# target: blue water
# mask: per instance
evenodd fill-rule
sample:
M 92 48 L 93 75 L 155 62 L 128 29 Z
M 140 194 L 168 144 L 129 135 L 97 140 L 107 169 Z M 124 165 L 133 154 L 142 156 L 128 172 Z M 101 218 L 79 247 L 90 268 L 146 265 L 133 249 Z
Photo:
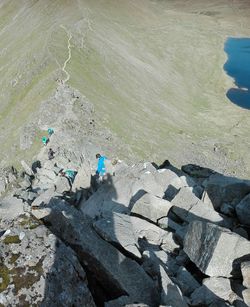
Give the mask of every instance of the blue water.
M 228 61 L 225 63 L 224 68 L 228 75 L 232 77 L 235 81 L 236 88 L 229 89 L 226 95 L 232 102 L 243 108 L 250 109 L 250 38 L 230 38 L 226 41 L 224 49 L 228 56 Z

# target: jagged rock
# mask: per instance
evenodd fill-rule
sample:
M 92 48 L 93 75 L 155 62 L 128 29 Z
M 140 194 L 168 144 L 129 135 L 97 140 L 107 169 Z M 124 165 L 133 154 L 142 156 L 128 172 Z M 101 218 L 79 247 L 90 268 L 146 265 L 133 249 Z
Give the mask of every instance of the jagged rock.
M 243 180 L 232 177 L 228 177 L 218 174 L 213 175 L 207 180 L 204 184 L 205 189 L 215 209 L 219 209 L 223 203 L 227 203 L 234 206 L 240 202 L 250 191 L 250 180 Z
M 30 175 L 28 176 L 33 176 L 34 174 L 31 168 L 30 166 L 29 168 L 29 166 L 26 162 L 22 160 L 21 163 L 22 166 L 26 174 Z
M 134 235 L 133 228 L 130 220 L 130 216 L 122 214 L 116 213 L 111 212 L 109 218 L 104 218 L 94 222 L 93 225 L 95 230 L 101 237 L 107 241 L 120 246 L 129 253 L 140 259 L 142 254 L 138 251 L 137 241 Z
M 137 240 L 144 238 L 148 241 L 148 243 L 160 246 L 165 251 L 173 252 L 180 247 L 176 244 L 173 238 L 173 234 L 164 230 L 157 226 L 142 219 L 132 216 L 131 217 L 131 222 L 133 226 L 134 233 L 137 238 Z
M 55 182 L 56 192 L 59 194 L 64 194 L 62 193 L 67 192 L 71 190 L 71 186 L 68 179 L 65 177 L 58 177 L 56 181 Z
M 73 183 L 72 187 L 72 191 L 76 192 L 74 191 L 85 189 L 89 189 L 91 185 L 91 170 L 90 165 L 88 161 L 84 160 L 84 161 L 80 168 L 79 168 Z
M 176 281 L 177 285 L 179 286 L 181 290 L 184 295 L 188 296 L 196 289 L 200 287 L 200 285 L 196 279 L 187 271 L 185 267 L 180 267 L 178 271 L 177 270 Z
M 220 276 L 229 277 L 238 273 L 240 263 L 243 262 L 242 257 L 250 253 L 250 242 L 238 235 L 226 229 L 213 224 L 199 221 L 195 221 L 189 224 L 187 234 L 186 232 L 184 243 L 184 251 L 202 272 L 209 276 Z
M 250 194 L 248 194 L 245 198 L 241 200 L 239 204 L 236 206 L 236 210 L 237 216 L 241 223 L 245 225 L 250 226 Z
M 211 175 L 215 173 L 216 172 L 208 168 L 201 167 L 197 165 L 192 164 L 188 164 L 183 166 L 182 165 L 181 170 L 184 172 L 193 177 L 203 178 L 207 178 L 211 176 Z
M 250 261 L 246 261 L 248 262 L 242 262 L 241 265 L 241 270 L 243 278 L 243 286 L 247 287 L 245 288 L 250 288 Z
M 13 219 L 17 217 L 19 215 L 24 213 L 23 207 L 23 203 L 21 199 L 17 199 L 16 197 L 8 196 L 6 197 L 0 201 L 0 220 L 5 218 L 6 219 Z
M 250 306 L 250 288 L 243 290 L 242 294 L 243 298 L 244 301 L 247 306 Z
M 211 205 L 205 204 L 198 198 L 187 188 L 181 188 L 179 192 L 171 202 L 173 206 L 172 208 L 173 212 L 183 220 L 189 222 L 196 220 L 201 220 L 210 221 L 215 223 L 222 224 L 223 218 L 215 211 Z
M 156 223 L 160 218 L 165 217 L 167 216 L 168 212 L 172 206 L 172 204 L 166 200 L 164 200 L 151 194 L 147 193 L 145 193 L 140 199 L 135 202 L 131 211 L 133 213 L 147 218 L 151 220 Z
M 79 263 L 75 253 L 60 240 L 53 235 L 46 227 L 42 225 L 29 215 L 25 214 L 12 221 L 11 230 L 6 232 L 0 239 L 0 302 L 1 306 L 24 306 L 39 305 L 47 307 L 52 306 L 95 306 L 91 295 L 87 286 L 86 275 L 83 269 Z M 4 222 L 0 222 L 0 228 L 2 229 L 9 226 Z
M 83 265 L 87 266 L 89 270 L 102 286 L 111 296 L 116 297 L 127 294 L 131 302 L 139 301 L 150 306 L 154 306 L 158 305 L 158 294 L 153 282 L 136 262 L 126 257 L 117 250 L 110 244 L 100 238 L 92 228 L 92 220 L 78 211 L 77 210 L 62 203 L 58 203 L 51 207 L 51 213 L 44 220 L 51 224 L 50 228 L 69 245 L 74 249 Z
M 168 306 L 188 307 L 188 306 L 180 290 L 171 280 L 168 276 L 166 272 L 163 268 L 164 267 L 160 266 L 161 282 L 162 287 L 161 300 L 161 305 Z
M 208 305 L 219 300 L 229 301 L 227 302 L 232 303 L 238 298 L 237 294 L 232 291 L 231 287 L 230 280 L 226 278 L 218 277 L 210 277 L 212 278 L 207 278 L 203 280 L 203 285 L 194 291 L 191 296 L 192 305 L 196 305 L 195 306 L 204 304 Z

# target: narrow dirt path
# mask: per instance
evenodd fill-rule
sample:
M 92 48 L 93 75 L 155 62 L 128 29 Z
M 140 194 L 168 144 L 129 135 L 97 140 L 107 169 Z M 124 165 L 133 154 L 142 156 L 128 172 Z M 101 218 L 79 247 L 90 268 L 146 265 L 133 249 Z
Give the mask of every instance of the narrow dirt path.
M 63 83 L 65 83 L 70 80 L 70 75 L 66 69 L 66 67 L 68 63 L 71 59 L 71 47 L 72 47 L 70 43 L 70 42 L 72 38 L 72 34 L 69 32 L 67 30 L 63 25 L 59 26 L 64 29 L 68 37 L 68 57 L 65 61 L 63 65 L 62 70 L 66 75 L 66 77 L 63 81 Z

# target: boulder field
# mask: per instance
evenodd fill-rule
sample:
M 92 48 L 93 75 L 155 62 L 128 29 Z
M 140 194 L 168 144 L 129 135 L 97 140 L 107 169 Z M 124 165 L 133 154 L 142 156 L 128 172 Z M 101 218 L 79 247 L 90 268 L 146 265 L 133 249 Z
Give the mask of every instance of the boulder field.
M 201 306 L 250 306 L 250 230 L 249 226 L 250 190 L 250 181 L 229 177 L 195 165 L 185 165 L 181 171 L 169 163 L 161 167 L 148 162 L 129 165 L 119 160 L 110 165 L 106 178 L 101 183 L 96 179 L 94 166 L 95 160 L 86 154 L 73 159 L 56 152 L 54 160 L 47 161 L 46 148 L 39 155 L 39 161 L 30 166 L 23 162 L 24 170 L 21 175 L 10 167 L 7 178 L 11 178 L 12 187 L 2 198 L 0 204 L 0 306 L 104 306 L 108 307 L 131 306 L 170 306 L 174 307 Z M 60 176 L 60 169 L 74 168 L 77 174 L 73 183 Z

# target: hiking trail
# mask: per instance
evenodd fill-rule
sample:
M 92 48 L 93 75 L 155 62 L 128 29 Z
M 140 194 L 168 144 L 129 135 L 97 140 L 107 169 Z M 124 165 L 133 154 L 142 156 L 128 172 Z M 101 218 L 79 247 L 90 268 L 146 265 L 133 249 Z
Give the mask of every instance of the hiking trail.
M 65 61 L 62 68 L 62 71 L 65 72 L 66 76 L 66 77 L 63 81 L 63 83 L 66 83 L 70 78 L 70 74 L 67 72 L 66 67 L 68 63 L 71 59 L 71 47 L 72 47 L 70 43 L 70 42 L 72 38 L 72 35 L 69 31 L 68 33 L 67 29 L 62 25 L 59 26 L 64 29 L 68 37 L 68 47 L 67 45 L 68 51 L 68 57 Z

